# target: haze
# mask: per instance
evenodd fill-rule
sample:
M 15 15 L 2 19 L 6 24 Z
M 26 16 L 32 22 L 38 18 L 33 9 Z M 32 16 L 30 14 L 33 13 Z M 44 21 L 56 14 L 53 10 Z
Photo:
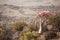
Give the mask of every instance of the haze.
M 46 6 L 51 6 L 51 4 L 56 5 L 54 6 L 59 6 L 60 2 L 60 0 L 0 0 L 0 4 L 7 4 L 20 6 L 41 6 L 39 5 Z

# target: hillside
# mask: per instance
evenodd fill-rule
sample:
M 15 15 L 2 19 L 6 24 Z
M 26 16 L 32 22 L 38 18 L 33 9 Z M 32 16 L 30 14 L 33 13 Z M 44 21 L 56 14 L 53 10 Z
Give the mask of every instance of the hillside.
M 1 8 L 0 13 L 1 17 L 0 15 L 1 22 L 0 23 L 4 23 L 2 21 L 9 23 L 10 22 L 15 22 L 17 20 L 22 19 L 20 18 L 24 19 L 24 20 L 29 22 L 29 19 L 31 22 L 31 19 L 32 21 L 35 16 L 39 11 L 48 10 L 52 12 L 53 14 L 55 12 L 60 13 L 59 9 L 60 11 L 60 7 L 58 6 L 54 7 L 56 6 L 36 6 L 38 7 L 31 6 L 33 7 L 20 6 L 11 5 L 3 4 L 5 5 L 0 5 L 0 10 Z
M 60 40 L 60 14 L 59 16 L 60 12 L 60 6 L 53 6 L 55 5 L 49 6 L 33 6 L 29 7 L 25 6 L 19 6 L 11 5 L 3 4 L 5 5 L 0 5 L 0 40 Z M 38 33 L 40 25 L 40 21 L 41 22 L 39 18 L 35 18 L 37 13 L 41 11 L 43 11 L 46 10 L 50 11 L 52 15 L 49 17 L 46 18 L 49 18 L 45 21 L 47 21 L 47 25 L 46 26 L 43 22 L 41 25 L 42 25 L 42 29 L 43 29 L 41 34 Z M 53 15 L 54 14 L 59 14 L 57 15 Z M 38 19 L 39 19 L 39 20 L 38 21 Z

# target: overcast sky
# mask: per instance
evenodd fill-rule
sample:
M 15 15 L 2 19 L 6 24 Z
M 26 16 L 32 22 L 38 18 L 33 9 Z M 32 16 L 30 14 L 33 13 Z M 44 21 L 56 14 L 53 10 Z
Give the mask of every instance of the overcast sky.
M 0 4 L 8 4 L 12 5 L 25 6 L 40 6 L 38 5 L 47 6 L 51 6 L 49 5 L 53 4 L 58 6 L 60 4 L 60 0 L 0 0 Z

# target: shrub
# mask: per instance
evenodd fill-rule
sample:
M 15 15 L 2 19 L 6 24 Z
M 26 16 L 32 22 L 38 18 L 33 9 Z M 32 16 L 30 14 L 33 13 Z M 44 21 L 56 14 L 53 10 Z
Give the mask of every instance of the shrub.
M 6 28 L 4 27 L 0 27 L 0 40 L 3 40 L 5 38 L 6 34 Z
M 39 34 L 37 32 L 33 31 L 34 32 L 30 32 L 22 33 L 24 34 L 20 36 L 19 40 L 37 40 L 37 37 L 39 37 Z
M 16 30 L 17 31 L 22 31 L 25 26 L 26 28 L 27 24 L 23 21 L 25 20 L 21 20 L 17 22 L 12 24 L 12 29 Z

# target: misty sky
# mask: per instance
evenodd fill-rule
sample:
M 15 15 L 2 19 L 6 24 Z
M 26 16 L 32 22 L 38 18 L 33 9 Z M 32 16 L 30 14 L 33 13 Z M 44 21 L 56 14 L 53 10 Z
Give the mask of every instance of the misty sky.
M 38 5 L 47 6 L 51 6 L 49 5 L 53 4 L 58 6 L 60 4 L 60 0 L 0 0 L 0 4 L 8 4 L 12 5 L 25 6 L 40 6 Z

